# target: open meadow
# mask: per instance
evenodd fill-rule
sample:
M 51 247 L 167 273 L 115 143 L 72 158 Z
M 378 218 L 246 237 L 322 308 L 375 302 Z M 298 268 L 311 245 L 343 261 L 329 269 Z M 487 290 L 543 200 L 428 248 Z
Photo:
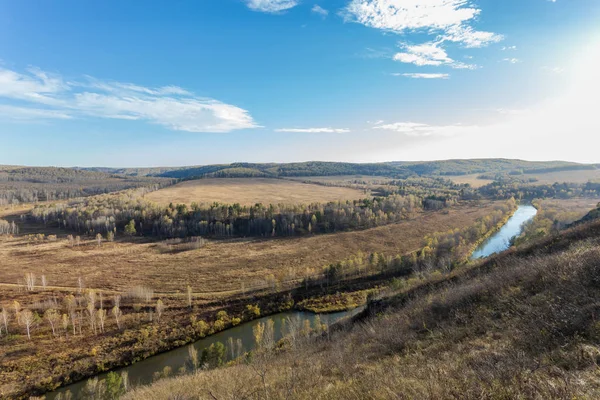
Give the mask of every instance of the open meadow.
M 527 178 L 534 178 L 537 180 L 534 184 L 548 184 L 569 182 L 570 183 L 586 183 L 590 181 L 595 182 L 600 182 L 600 168 L 595 170 L 584 170 L 562 171 L 543 173 L 534 173 L 522 175 Z
M 199 204 L 216 202 L 223 203 L 239 203 L 243 205 L 253 205 L 257 203 L 270 204 L 287 204 L 338 201 L 339 200 L 355 200 L 365 197 L 365 192 L 351 188 L 329 187 L 286 180 L 263 178 L 207 178 L 182 182 L 170 187 L 153 192 L 145 196 L 147 200 L 162 204 L 177 203 L 189 205 L 194 202 Z
M 483 179 L 477 178 L 482 174 L 468 174 L 470 175 L 450 176 L 446 177 L 456 184 L 468 184 L 474 188 L 478 188 L 484 186 L 493 182 L 493 180 L 487 179 Z
M 141 284 L 162 293 L 184 291 L 189 284 L 195 292 L 207 295 L 226 294 L 240 290 L 243 284 L 248 288 L 262 284 L 269 274 L 281 280 L 300 278 L 306 274 L 306 270 L 318 270 L 326 264 L 339 261 L 360 251 L 366 254 L 376 252 L 392 255 L 407 253 L 419 249 L 425 236 L 471 225 L 478 219 L 489 214 L 495 206 L 495 201 L 482 204 L 466 204 L 443 211 L 417 213 L 413 218 L 393 224 L 364 230 L 329 234 L 269 239 L 234 239 L 212 240 L 199 249 L 166 251 L 160 242 L 143 240 L 104 242 L 99 246 L 91 238 L 82 240 L 80 245 L 70 245 L 65 234 L 51 240 L 45 239 L 38 241 L 28 236 L 0 237 L 0 283 L 21 284 L 25 273 L 30 272 L 39 277 L 44 274 L 50 285 L 76 288 L 79 276 L 87 287 L 105 290 L 124 290 Z M 43 225 L 37 231 L 44 232 Z

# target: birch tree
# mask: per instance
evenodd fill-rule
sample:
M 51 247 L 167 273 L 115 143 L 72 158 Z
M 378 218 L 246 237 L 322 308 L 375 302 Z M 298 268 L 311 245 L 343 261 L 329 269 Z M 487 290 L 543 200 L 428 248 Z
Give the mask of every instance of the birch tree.
M 67 314 L 62 314 L 62 326 L 65 333 L 65 337 L 69 336 L 68 335 L 68 330 L 69 318 Z
M 101 308 L 97 311 L 97 315 L 99 327 L 101 332 L 103 332 L 105 331 L 104 327 L 107 313 L 106 310 Z
M 188 305 L 191 309 L 192 307 L 192 290 L 191 286 L 188 285 L 187 288 L 187 293 Z
M 32 327 L 35 325 L 39 317 L 37 314 L 28 309 L 25 309 L 20 312 L 20 319 L 21 323 L 25 326 L 27 334 L 29 340 L 31 339 L 31 335 L 30 335 Z
M 10 318 L 10 316 L 8 311 L 4 306 L 1 313 L 2 321 L 2 322 L 5 328 L 5 331 L 8 335 L 8 322 Z
M 120 319 L 122 315 L 122 312 L 117 304 L 112 309 L 112 313 L 116 321 L 119 330 L 121 328 L 120 323 Z
M 47 309 L 44 314 L 44 318 L 47 320 L 51 327 L 53 336 L 56 336 L 56 329 L 60 321 L 60 314 L 54 309 Z
M 21 323 L 20 316 L 21 309 L 21 306 L 19 302 L 15 300 L 13 303 L 13 307 L 15 314 L 15 318 L 17 322 L 20 326 Z
M 28 291 L 33 291 L 35 286 L 35 276 L 33 273 L 29 272 L 25 274 L 25 278 L 26 286 Z
M 164 304 L 161 299 L 159 299 L 156 304 L 156 308 L 155 306 L 157 317 L 157 321 L 160 322 L 160 320 L 165 308 Z

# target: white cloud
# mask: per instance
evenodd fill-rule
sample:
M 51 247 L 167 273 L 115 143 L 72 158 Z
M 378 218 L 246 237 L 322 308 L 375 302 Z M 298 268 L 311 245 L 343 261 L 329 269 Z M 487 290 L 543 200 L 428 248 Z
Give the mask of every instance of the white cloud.
M 323 8 L 318 5 L 314 5 L 312 9 L 310 10 L 314 13 L 318 14 L 324 18 L 328 16 L 329 12 L 329 11 Z
M 503 36 L 489 32 L 480 32 L 467 25 L 480 14 L 481 10 L 472 6 L 470 0 L 352 0 L 345 10 L 346 19 L 357 22 L 369 27 L 400 33 L 411 31 L 423 30 L 429 33 L 441 32 L 443 40 L 461 42 L 467 47 L 479 47 L 502 40 Z
M 502 46 L 502 51 L 515 50 L 518 48 L 515 46 L 504 46 L 503 48 Z
M 285 128 L 275 129 L 276 132 L 297 133 L 349 133 L 350 131 L 349 129 L 341 128 L 333 128 L 328 127 L 324 128 Z
M 299 2 L 295 0 L 245 0 L 247 7 L 255 11 L 270 13 L 276 13 L 284 11 L 293 8 L 299 4 Z
M 60 111 L 36 108 L 31 108 L 7 105 L 0 105 L 0 115 L 4 118 L 16 120 L 24 120 L 29 121 L 37 119 L 45 120 L 50 119 L 72 119 L 73 117 L 66 113 Z
M 461 26 L 457 25 L 449 28 L 446 30 L 446 34 L 442 38 L 442 40 L 462 43 L 467 48 L 478 48 L 502 41 L 505 38 L 501 35 L 490 32 L 478 31 L 469 26 Z
M 482 11 L 474 6 L 470 0 L 353 0 L 344 10 L 344 14 L 347 20 L 359 23 L 369 27 L 402 34 L 408 32 L 421 31 L 431 35 L 436 35 L 435 41 L 415 46 L 404 46 L 409 50 L 405 53 L 399 53 L 394 56 L 395 60 L 422 66 L 427 65 L 439 66 L 444 65 L 449 65 L 455 68 L 472 68 L 473 66 L 455 62 L 449 58 L 445 51 L 441 46 L 445 42 L 452 42 L 459 43 L 466 48 L 478 48 L 499 42 L 505 38 L 501 35 L 491 32 L 477 31 L 470 25 Z M 435 54 L 423 54 L 422 50 L 435 50 Z
M 502 60 L 505 62 L 507 62 L 512 64 L 516 64 L 521 62 L 521 60 L 517 58 L 506 58 Z
M 408 136 L 424 137 L 427 136 L 454 136 L 468 133 L 479 128 L 475 127 L 477 126 L 453 125 L 437 126 L 420 123 L 408 122 L 399 122 L 395 123 L 378 125 L 371 129 L 378 129 L 392 131 L 404 134 Z
M 30 69 L 27 74 L 4 69 L 0 69 L 0 98 L 17 103 L 2 106 L 0 112 L 5 118 L 20 119 L 65 119 L 91 117 L 114 119 L 139 120 L 161 125 L 173 130 L 193 132 L 228 132 L 234 130 L 258 127 L 247 111 L 241 108 L 212 99 L 199 97 L 181 88 L 174 86 L 152 88 L 126 83 L 101 81 L 90 77 L 84 82 L 65 82 L 59 75 L 52 76 L 38 69 Z
M 369 27 L 402 33 L 406 31 L 411 31 L 423 29 L 428 30 L 444 30 L 454 26 L 460 25 L 474 18 L 480 13 L 479 9 L 468 7 L 463 7 L 469 3 L 463 0 L 352 0 L 345 10 L 350 18 Z
M 397 76 L 401 76 L 416 79 L 449 79 L 450 75 L 445 73 L 394 73 L 391 75 Z
M 405 52 L 396 53 L 393 57 L 393 60 L 405 63 L 411 63 L 420 66 L 440 66 L 445 65 L 459 69 L 474 69 L 476 66 L 463 63 L 451 59 L 443 48 L 439 47 L 439 42 L 430 42 L 419 45 L 403 45 Z

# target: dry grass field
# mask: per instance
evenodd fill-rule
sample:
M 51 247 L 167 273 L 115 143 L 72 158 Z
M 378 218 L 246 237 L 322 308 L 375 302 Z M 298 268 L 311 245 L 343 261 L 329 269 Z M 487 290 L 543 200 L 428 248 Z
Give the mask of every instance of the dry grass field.
M 468 184 L 474 188 L 478 188 L 486 185 L 493 182 L 493 180 L 485 179 L 477 179 L 482 174 L 468 174 L 470 175 L 454 176 L 448 176 L 447 178 L 453 182 L 457 184 Z
M 561 212 L 565 212 L 574 213 L 578 219 L 579 219 L 586 215 L 588 212 L 596 207 L 598 203 L 598 199 L 580 198 L 574 198 L 572 199 L 548 199 L 538 200 L 543 208 L 550 208 L 555 209 Z
M 362 191 L 348 188 L 334 188 L 285 180 L 262 178 L 211 178 L 183 182 L 167 188 L 145 195 L 146 199 L 162 204 L 177 203 L 183 204 L 220 202 L 225 203 L 232 203 L 236 202 L 245 205 L 252 205 L 257 203 L 270 204 L 281 204 L 324 202 L 342 200 L 351 200 L 363 198 L 364 194 Z
M 14 238 L 0 237 L 0 283 L 17 284 L 22 281 L 25 273 L 32 272 L 39 277 L 44 273 L 50 286 L 76 287 L 78 277 L 82 277 L 87 287 L 109 290 L 124 290 L 139 285 L 145 285 L 161 293 L 183 291 L 190 284 L 195 293 L 228 295 L 241 289 L 242 281 L 247 289 L 262 282 L 270 274 L 281 280 L 300 278 L 305 275 L 307 269 L 319 269 L 326 264 L 342 260 L 360 251 L 365 253 L 378 252 L 389 254 L 407 253 L 421 247 L 423 238 L 429 234 L 469 226 L 477 219 L 488 214 L 496 203 L 490 202 L 482 205 L 464 205 L 444 211 L 417 214 L 413 219 L 394 224 L 361 231 L 291 238 L 271 239 L 238 239 L 214 241 L 199 249 L 177 252 L 161 252 L 155 242 L 123 242 L 103 243 L 99 248 L 93 240 L 83 240 L 80 246 L 69 247 L 64 234 L 54 241 L 33 242 L 22 235 Z
M 568 182 L 573 183 L 586 183 L 589 181 L 600 181 L 600 170 L 581 170 L 579 171 L 565 171 L 548 173 L 538 174 L 527 174 L 523 176 L 527 178 L 532 177 L 537 179 L 537 182 L 532 184 L 548 184 Z
M 294 177 L 288 178 L 293 180 L 304 181 L 326 183 L 343 183 L 350 184 L 356 181 L 371 183 L 382 184 L 387 183 L 393 180 L 392 178 L 388 177 L 379 176 L 357 175 L 342 175 L 338 176 L 306 176 Z

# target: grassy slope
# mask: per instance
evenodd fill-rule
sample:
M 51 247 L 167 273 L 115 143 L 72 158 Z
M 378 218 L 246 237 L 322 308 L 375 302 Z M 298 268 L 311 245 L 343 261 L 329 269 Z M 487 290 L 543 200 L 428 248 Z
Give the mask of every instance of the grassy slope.
M 327 337 L 297 343 L 296 349 L 283 351 L 278 355 L 258 357 L 249 365 L 244 364 L 161 381 L 150 387 L 137 389 L 126 397 L 132 399 L 197 399 L 224 398 L 367 399 L 372 398 L 417 399 L 511 399 L 516 398 L 549 399 L 591 399 L 600 397 L 600 384 L 597 363 L 600 359 L 600 324 L 597 320 L 600 304 L 600 222 L 594 222 L 519 250 L 513 250 L 485 261 L 462 268 L 445 277 L 436 276 L 408 292 L 395 293 L 372 308 L 373 316 Z M 265 377 L 264 383 L 259 377 L 262 373 Z

